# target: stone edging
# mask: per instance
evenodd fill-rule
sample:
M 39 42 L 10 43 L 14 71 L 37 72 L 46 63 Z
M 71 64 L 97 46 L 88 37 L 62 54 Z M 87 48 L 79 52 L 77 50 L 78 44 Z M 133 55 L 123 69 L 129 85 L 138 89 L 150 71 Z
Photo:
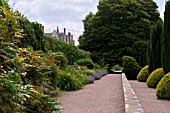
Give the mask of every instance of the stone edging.
M 124 93 L 125 105 L 125 113 L 144 113 L 144 110 L 143 110 L 141 105 L 136 95 L 128 81 L 125 75 L 125 73 L 122 73 L 122 77 L 123 89 Z

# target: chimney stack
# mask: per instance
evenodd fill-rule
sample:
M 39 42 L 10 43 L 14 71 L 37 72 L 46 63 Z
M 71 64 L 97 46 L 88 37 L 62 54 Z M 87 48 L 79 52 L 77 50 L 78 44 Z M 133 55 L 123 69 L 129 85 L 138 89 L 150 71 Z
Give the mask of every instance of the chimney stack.
M 42 30 L 44 34 L 44 26 L 42 26 Z
M 59 33 L 59 29 L 57 25 L 57 33 Z
M 72 33 L 68 32 L 68 42 L 70 43 L 71 34 Z
M 66 28 L 64 28 L 64 36 L 66 33 Z

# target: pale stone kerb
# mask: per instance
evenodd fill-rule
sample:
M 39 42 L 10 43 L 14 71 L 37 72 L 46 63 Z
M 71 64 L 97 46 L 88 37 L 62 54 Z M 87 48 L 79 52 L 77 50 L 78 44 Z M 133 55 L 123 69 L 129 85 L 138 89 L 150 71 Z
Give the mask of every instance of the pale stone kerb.
M 125 75 L 125 73 L 122 73 L 122 77 L 123 89 L 124 93 L 125 107 L 125 113 L 144 113 L 144 110 L 143 110 L 141 105 L 134 91 L 128 81 Z

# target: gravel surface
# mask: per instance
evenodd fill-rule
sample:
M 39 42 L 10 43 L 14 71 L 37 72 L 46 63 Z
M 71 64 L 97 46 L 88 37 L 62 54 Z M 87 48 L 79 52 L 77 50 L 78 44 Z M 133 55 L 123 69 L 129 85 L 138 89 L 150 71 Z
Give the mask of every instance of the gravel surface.
M 96 81 L 92 84 L 85 85 L 83 89 L 77 91 L 73 91 L 64 93 L 58 97 L 57 97 L 60 102 L 62 103 L 63 111 L 62 113 L 125 113 L 125 107 L 123 91 L 122 85 L 121 74 L 109 74 L 99 80 Z
M 145 113 L 170 113 L 170 100 L 161 100 L 157 99 L 156 94 L 156 90 L 152 88 L 148 88 L 145 82 L 139 82 L 135 80 L 129 80 L 129 82 L 131 85 L 139 100 L 141 105 L 142 105 L 143 108 Z

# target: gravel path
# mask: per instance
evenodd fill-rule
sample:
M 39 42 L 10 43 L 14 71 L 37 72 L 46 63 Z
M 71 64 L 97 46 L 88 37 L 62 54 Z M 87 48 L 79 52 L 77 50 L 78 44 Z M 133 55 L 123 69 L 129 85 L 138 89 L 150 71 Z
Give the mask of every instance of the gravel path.
M 73 91 L 64 93 L 58 97 L 58 102 L 59 100 L 62 104 L 61 106 L 64 108 L 62 113 L 125 113 L 125 107 L 123 91 L 122 85 L 121 74 L 109 74 L 99 80 L 96 81 L 92 84 L 85 85 L 83 89 L 77 91 Z
M 156 95 L 155 91 L 156 93 L 156 90 L 152 88 L 148 88 L 145 82 L 139 82 L 135 80 L 129 80 L 129 84 L 130 83 L 140 102 L 140 104 L 141 104 L 143 108 L 145 113 L 170 113 L 170 101 L 168 100 L 161 100 L 157 99 Z

